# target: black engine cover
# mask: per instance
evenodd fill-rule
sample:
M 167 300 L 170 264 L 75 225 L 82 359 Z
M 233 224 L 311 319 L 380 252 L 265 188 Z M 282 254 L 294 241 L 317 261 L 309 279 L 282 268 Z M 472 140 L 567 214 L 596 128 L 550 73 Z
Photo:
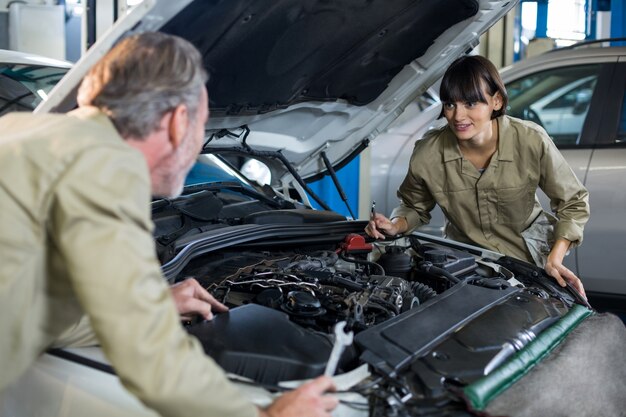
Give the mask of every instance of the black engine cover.
M 247 304 L 230 310 L 228 313 L 219 314 L 212 320 L 189 326 L 188 332 L 198 338 L 202 344 L 206 353 L 228 372 L 250 378 L 262 384 L 275 384 L 280 381 L 296 380 L 314 377 L 323 374 L 332 346 L 329 337 L 306 329 L 289 321 L 288 315 L 277 310 L 254 304 Z
M 465 386 L 493 370 L 561 317 L 567 310 L 555 300 L 534 295 L 513 287 L 497 290 L 460 283 L 436 298 L 409 312 L 371 328 L 357 335 L 356 342 L 364 351 L 361 359 L 388 375 L 398 375 L 410 384 L 414 398 L 435 398 L 445 394 L 444 381 L 452 381 Z

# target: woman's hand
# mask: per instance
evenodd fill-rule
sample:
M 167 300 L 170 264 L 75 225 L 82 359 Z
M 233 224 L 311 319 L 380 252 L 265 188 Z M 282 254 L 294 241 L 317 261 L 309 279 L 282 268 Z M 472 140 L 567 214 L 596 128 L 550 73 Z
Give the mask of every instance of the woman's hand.
M 386 236 L 392 236 L 403 233 L 407 230 L 408 226 L 405 217 L 398 217 L 390 220 L 380 213 L 376 213 L 371 217 L 369 222 L 365 229 L 366 234 L 377 239 L 385 239 Z
M 586 294 L 581 280 L 570 270 L 562 264 L 563 259 L 569 247 L 571 242 L 561 238 L 557 240 L 548 256 L 546 264 L 544 268 L 547 274 L 556 279 L 556 280 L 562 287 L 566 287 L 566 282 L 569 282 L 586 300 Z

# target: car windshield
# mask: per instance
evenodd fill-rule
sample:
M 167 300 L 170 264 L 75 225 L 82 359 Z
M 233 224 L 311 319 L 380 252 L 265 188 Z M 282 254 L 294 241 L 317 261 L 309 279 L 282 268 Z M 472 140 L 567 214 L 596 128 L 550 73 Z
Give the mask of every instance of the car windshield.
M 185 181 L 186 186 L 192 185 L 225 182 L 234 182 L 250 188 L 254 188 L 246 178 L 238 171 L 220 158 L 212 154 L 202 154 L 197 158 L 196 162 L 188 174 Z
M 14 111 L 32 111 L 39 103 L 45 99 L 50 91 L 69 69 L 56 67 L 0 63 L 0 115 Z

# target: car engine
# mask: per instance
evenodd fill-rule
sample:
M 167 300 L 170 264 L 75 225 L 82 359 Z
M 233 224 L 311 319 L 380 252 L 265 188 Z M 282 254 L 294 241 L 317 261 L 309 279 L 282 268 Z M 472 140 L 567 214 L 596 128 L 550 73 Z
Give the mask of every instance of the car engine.
M 338 373 L 350 372 L 366 362 L 377 377 L 365 388 L 355 388 L 371 400 L 371 415 L 392 415 L 412 408 L 440 410 L 448 404 L 458 408 L 458 398 L 451 394 L 450 387 L 464 386 L 491 371 L 561 317 L 575 299 L 563 297 L 550 280 L 541 278 L 534 267 L 510 259 L 484 260 L 465 251 L 419 240 L 414 236 L 393 239 L 384 244 L 368 243 L 362 235 L 352 233 L 336 244 L 284 245 L 242 245 L 204 254 L 189 261 L 179 277 L 193 276 L 219 300 L 230 307 L 229 314 L 219 314 L 211 321 L 189 323 L 186 329 L 200 340 L 206 352 L 228 372 L 251 379 L 261 386 L 274 387 L 282 381 L 307 379 L 322 375 L 333 345 L 333 329 L 338 322 L 346 322 L 346 328 L 354 332 L 356 341 L 342 353 Z
M 222 254 L 223 258 L 208 263 L 204 257 L 200 267 L 187 269 L 187 274 L 196 276 L 217 299 L 232 307 L 252 303 L 278 310 L 288 315 L 293 322 L 310 329 L 331 334 L 333 326 L 340 321 L 346 321 L 348 328 L 356 333 L 394 317 L 415 307 L 437 295 L 436 287 L 440 292 L 459 281 L 453 274 L 465 273 L 477 267 L 473 257 L 466 255 L 464 259 L 455 258 L 456 264 L 442 265 L 442 269 L 430 264 L 431 269 L 440 269 L 453 278 L 440 277 L 431 270 L 415 268 L 408 253 L 410 247 L 394 246 L 375 263 L 366 259 L 373 249 L 371 245 L 366 244 L 361 236 L 351 234 L 338 249 L 313 251 L 302 253 L 283 251 L 246 252 Z M 429 258 L 440 257 L 446 262 L 446 253 L 433 250 L 425 253 Z

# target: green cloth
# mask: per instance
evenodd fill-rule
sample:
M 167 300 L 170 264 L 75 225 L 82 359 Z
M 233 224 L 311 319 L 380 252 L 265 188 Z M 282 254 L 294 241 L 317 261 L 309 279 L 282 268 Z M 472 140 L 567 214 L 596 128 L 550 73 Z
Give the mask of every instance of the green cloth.
M 0 391 L 17 379 L 43 352 L 79 323 L 86 313 L 105 354 L 126 388 L 162 416 L 256 416 L 257 411 L 228 380 L 224 373 L 204 352 L 198 341 L 185 332 L 158 262 L 152 235 L 150 180 L 145 158 L 123 141 L 108 118 L 94 108 L 83 108 L 66 115 L 10 114 L 0 119 L 0 298 Z
M 475 410 L 483 410 L 495 398 L 524 376 L 538 363 L 554 349 L 577 326 L 587 317 L 591 315 L 592 311 L 579 305 L 575 305 L 570 311 L 556 323 L 547 329 L 504 364 L 488 375 L 464 388 L 464 392 Z
M 402 204 L 394 210 L 390 217 L 406 217 L 410 231 L 430 221 L 430 212 L 436 204 L 440 206 L 448 221 L 446 232 L 447 237 L 462 242 L 476 245 L 514 257 L 532 262 L 535 260 L 526 245 L 522 232 L 529 228 L 544 210 L 536 198 L 537 188 L 541 188 L 550 199 L 552 210 L 558 219 L 554 227 L 554 239 L 563 238 L 573 242 L 572 248 L 582 242 L 583 228 L 589 217 L 588 192 L 578 179 L 544 130 L 534 123 L 506 116 L 497 118 L 499 133 L 498 147 L 482 175 L 474 165 L 463 157 L 453 133 L 448 126 L 430 132 L 422 139 L 416 142 L 407 175 L 397 192 Z

